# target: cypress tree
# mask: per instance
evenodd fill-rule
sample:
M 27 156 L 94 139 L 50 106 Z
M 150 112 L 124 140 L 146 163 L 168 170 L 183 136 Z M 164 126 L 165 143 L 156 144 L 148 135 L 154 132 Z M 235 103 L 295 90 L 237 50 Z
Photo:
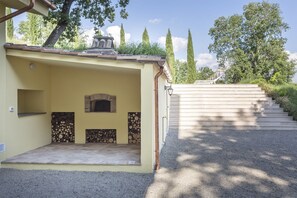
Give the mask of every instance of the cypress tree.
M 148 32 L 146 28 L 145 29 L 142 36 L 142 44 L 145 45 L 149 45 L 150 43 Z
M 170 67 L 173 78 L 173 83 L 175 83 L 176 76 L 175 71 L 175 56 L 173 48 L 172 38 L 171 33 L 169 28 L 168 31 L 168 32 L 166 36 L 166 46 L 167 60 Z
M 10 19 L 8 20 L 7 20 L 6 24 L 7 28 L 6 26 L 7 30 L 6 28 L 7 32 L 7 38 L 10 40 L 12 40 L 14 35 L 14 26 L 13 21 L 14 20 Z M 10 14 L 11 14 L 11 8 L 6 8 L 7 15 Z
M 121 24 L 120 35 L 120 46 L 124 46 L 125 44 L 125 30 L 124 32 L 123 24 Z
M 196 78 L 196 68 L 194 58 L 194 54 L 192 38 L 190 30 L 188 30 L 188 36 L 187 53 L 187 62 L 188 66 L 187 83 L 191 84 L 195 82 Z

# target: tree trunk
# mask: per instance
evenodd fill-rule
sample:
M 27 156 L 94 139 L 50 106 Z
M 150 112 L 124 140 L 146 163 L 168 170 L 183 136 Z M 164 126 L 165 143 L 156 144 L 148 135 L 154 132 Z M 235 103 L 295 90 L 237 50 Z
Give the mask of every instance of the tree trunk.
M 66 28 L 68 24 L 70 11 L 71 6 L 74 0 L 65 0 L 61 11 L 61 16 L 57 24 L 57 25 L 51 33 L 47 40 L 45 42 L 43 46 L 46 47 L 52 47 L 55 45 L 59 38 Z
M 43 46 L 46 47 L 53 47 L 56 43 L 61 35 L 63 33 L 67 26 L 67 23 L 62 23 L 64 24 L 57 24 L 57 25 L 51 33 L 50 35 L 45 42 Z

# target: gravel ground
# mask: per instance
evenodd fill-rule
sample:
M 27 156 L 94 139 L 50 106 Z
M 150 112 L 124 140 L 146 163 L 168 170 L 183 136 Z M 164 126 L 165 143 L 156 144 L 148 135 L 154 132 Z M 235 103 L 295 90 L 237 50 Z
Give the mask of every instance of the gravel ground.
M 211 198 L 224 197 L 229 198 L 248 197 L 252 198 L 259 197 L 266 197 L 272 198 L 276 197 L 297 198 L 297 131 L 247 131 L 243 132 L 235 131 L 220 131 L 216 132 L 190 131 L 176 132 L 178 131 L 172 131 L 169 136 L 166 146 L 162 154 L 162 167 L 154 177 L 154 182 L 148 187 L 146 198 L 165 197 L 200 197 Z
M 287 197 L 297 197 L 297 131 L 262 131 L 246 132 L 226 131 L 214 132 L 192 131 L 171 131 L 168 136 L 166 144 L 161 155 L 161 168 L 156 175 L 150 174 L 114 173 L 106 172 L 102 173 L 82 172 L 38 171 L 21 171 L 9 169 L 0 169 L 0 198 L 13 197 L 61 197 L 65 198 L 70 197 L 146 197 L 150 198 L 167 197 L 205 197 L 209 198 L 224 197 Z

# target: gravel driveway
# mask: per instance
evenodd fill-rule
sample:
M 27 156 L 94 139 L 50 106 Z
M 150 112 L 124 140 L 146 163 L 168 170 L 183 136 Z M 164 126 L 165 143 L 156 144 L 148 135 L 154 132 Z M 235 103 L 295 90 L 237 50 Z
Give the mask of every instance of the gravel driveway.
M 22 171 L 7 169 L 0 169 L 0 198 L 13 197 L 66 197 L 145 197 L 151 198 L 166 197 L 248 197 L 297 197 L 297 131 L 253 131 L 249 132 L 225 131 L 216 132 L 190 131 L 177 132 L 172 130 L 168 136 L 167 141 L 161 156 L 161 168 L 156 175 L 149 174 L 113 173 L 71 172 L 49 171 Z

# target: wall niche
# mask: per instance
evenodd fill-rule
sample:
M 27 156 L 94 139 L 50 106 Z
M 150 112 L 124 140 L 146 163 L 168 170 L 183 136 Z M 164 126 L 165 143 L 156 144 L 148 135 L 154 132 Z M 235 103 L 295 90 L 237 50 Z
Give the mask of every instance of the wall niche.
M 45 102 L 45 94 L 43 90 L 32 90 L 22 89 L 18 89 L 17 92 L 17 96 L 18 106 L 17 108 L 19 117 L 26 116 L 41 114 L 45 114 L 46 113 Z
M 116 96 L 114 96 L 106 94 L 98 93 L 100 94 L 86 95 L 85 98 L 85 112 L 109 112 L 111 113 L 116 112 Z

